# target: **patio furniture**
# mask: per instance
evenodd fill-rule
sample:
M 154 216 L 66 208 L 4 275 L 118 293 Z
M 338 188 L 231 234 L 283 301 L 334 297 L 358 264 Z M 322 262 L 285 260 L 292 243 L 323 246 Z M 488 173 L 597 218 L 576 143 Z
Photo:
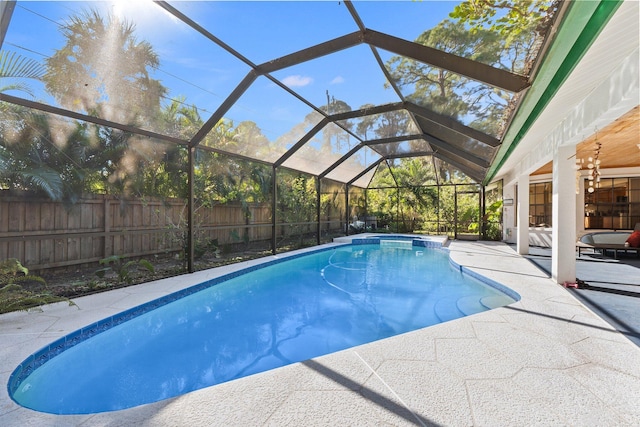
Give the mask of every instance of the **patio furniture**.
M 612 251 L 615 260 L 617 258 L 619 250 L 626 253 L 630 251 L 635 252 L 640 258 L 640 248 L 631 246 L 625 243 L 632 234 L 632 231 L 603 231 L 601 232 L 595 232 L 586 234 L 575 244 L 578 251 L 578 256 L 581 256 L 582 250 L 589 249 L 601 252 L 603 256 L 607 256 L 607 251 Z M 634 227 L 634 232 L 640 232 L 640 222 Z

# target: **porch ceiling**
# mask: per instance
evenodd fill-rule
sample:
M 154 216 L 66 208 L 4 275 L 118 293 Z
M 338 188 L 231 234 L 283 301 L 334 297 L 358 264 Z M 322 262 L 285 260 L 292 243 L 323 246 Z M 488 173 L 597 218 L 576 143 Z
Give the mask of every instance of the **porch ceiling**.
M 576 148 L 576 159 L 584 159 L 586 164 L 588 157 L 593 157 L 596 146 L 596 140 L 601 143 L 599 154 L 602 169 L 625 168 L 636 167 L 640 167 L 640 107 L 636 107 L 606 127 L 582 141 Z M 549 162 L 531 174 L 533 175 L 552 174 L 552 162 Z

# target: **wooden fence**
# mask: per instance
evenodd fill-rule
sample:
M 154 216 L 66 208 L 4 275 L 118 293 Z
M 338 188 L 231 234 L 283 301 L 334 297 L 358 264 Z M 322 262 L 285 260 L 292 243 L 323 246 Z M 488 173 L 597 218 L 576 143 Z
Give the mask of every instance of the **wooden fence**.
M 69 208 L 60 203 L 28 195 L 12 195 L 0 190 L 0 259 L 17 258 L 27 267 L 35 271 L 93 263 L 112 255 L 131 257 L 178 252 L 183 249 L 187 214 L 186 201 L 178 199 L 121 199 L 111 196 L 94 195 L 85 197 Z M 197 229 L 197 238 L 217 239 L 219 245 L 271 239 L 271 207 L 267 204 L 250 204 L 244 207 L 238 203 L 213 206 L 209 208 L 201 207 L 195 211 L 194 219 Z

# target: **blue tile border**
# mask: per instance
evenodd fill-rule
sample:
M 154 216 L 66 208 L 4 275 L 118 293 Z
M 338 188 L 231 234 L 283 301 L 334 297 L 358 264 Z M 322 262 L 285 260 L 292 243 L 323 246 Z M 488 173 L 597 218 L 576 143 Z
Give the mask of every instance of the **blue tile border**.
M 503 293 L 512 299 L 516 302 L 521 300 L 521 296 L 517 292 L 506 286 L 492 279 L 490 279 L 474 271 L 467 267 L 461 265 L 453 261 L 451 257 L 449 257 L 449 261 L 452 266 L 463 274 L 467 275 Z
M 373 237 L 366 238 L 356 238 L 352 239 L 351 244 L 356 245 L 376 244 L 380 245 L 382 241 L 393 241 L 392 237 L 387 238 Z M 440 242 L 416 238 L 412 240 L 412 246 L 431 248 L 442 248 L 442 243 Z M 410 240 L 409 238 L 399 239 L 399 240 L 404 242 Z

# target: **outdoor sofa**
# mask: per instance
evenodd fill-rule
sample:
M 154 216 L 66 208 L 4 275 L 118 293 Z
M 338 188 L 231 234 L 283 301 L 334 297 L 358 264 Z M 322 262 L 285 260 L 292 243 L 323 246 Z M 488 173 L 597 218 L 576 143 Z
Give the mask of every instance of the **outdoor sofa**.
M 605 257 L 608 251 L 612 251 L 616 260 L 619 251 L 626 252 L 635 252 L 637 256 L 640 256 L 640 248 L 636 242 L 640 233 L 640 222 L 635 226 L 634 231 L 602 231 L 584 234 L 576 244 L 579 257 L 582 250 L 587 249 L 601 252 Z

